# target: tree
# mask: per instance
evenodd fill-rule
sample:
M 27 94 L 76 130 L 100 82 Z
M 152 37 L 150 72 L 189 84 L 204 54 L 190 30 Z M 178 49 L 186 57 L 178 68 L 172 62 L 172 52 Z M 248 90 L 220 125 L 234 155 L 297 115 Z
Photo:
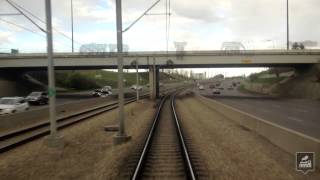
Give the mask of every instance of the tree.
M 296 50 L 299 49 L 299 44 L 296 42 L 294 42 L 292 46 L 292 49 Z
M 294 42 L 292 45 L 292 49 L 297 50 L 304 50 L 305 48 L 304 44 L 302 43 Z
M 304 44 L 300 43 L 299 48 L 302 50 L 306 49 L 305 48 Z

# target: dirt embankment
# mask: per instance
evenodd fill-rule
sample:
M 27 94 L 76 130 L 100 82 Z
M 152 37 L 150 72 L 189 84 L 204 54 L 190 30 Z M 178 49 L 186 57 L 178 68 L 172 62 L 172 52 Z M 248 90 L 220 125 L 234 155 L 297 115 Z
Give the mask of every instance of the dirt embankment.
M 281 94 L 282 96 L 286 96 L 300 98 L 304 98 L 320 100 L 320 65 L 314 65 L 314 66 L 303 71 L 298 71 L 296 76 L 290 79 L 286 82 L 278 85 L 277 89 L 275 89 L 275 92 Z
M 42 139 L 40 139 L 8 152 L 0 154 L 0 179 L 28 179 L 37 180 L 50 179 L 54 180 L 59 179 L 93 179 L 97 180 L 114 179 L 118 179 L 119 174 L 124 163 L 131 150 L 135 148 L 136 144 L 144 138 L 145 132 L 151 121 L 154 114 L 153 102 L 145 100 L 138 103 L 134 103 L 130 104 L 125 107 L 126 115 L 126 121 L 127 133 L 132 136 L 132 140 L 128 143 L 118 146 L 113 146 L 113 137 L 115 133 L 103 131 L 103 127 L 107 125 L 113 125 L 117 124 L 117 115 L 118 111 L 114 110 L 95 117 L 89 120 L 66 129 L 59 132 L 64 136 L 66 144 L 63 150 L 52 149 L 45 146 Z
M 289 77 L 277 82 L 273 83 L 259 83 L 243 82 L 243 89 L 248 91 L 265 94 L 276 95 L 283 97 L 303 98 L 310 99 L 320 100 L 320 65 L 315 65 L 309 68 L 301 69 L 296 69 L 296 70 L 293 76 Z
M 185 127 L 185 131 L 195 144 L 209 168 L 210 177 L 213 179 L 237 179 L 241 180 L 256 179 L 267 180 L 280 179 L 286 180 L 301 179 L 320 179 L 320 172 L 314 172 L 307 175 L 303 175 L 299 172 L 295 172 L 295 158 L 272 144 L 268 141 L 257 134 L 237 124 L 223 115 L 216 111 L 210 106 L 210 102 L 192 97 L 181 99 L 177 101 L 177 106 L 181 121 Z

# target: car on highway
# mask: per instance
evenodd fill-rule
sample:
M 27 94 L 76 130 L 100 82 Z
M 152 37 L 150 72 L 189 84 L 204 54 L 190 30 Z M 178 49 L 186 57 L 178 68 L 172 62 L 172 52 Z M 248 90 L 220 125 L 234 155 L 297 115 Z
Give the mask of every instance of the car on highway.
M 236 87 L 237 85 L 237 83 L 236 82 L 232 82 L 233 87 Z
M 204 86 L 203 85 L 199 85 L 198 89 L 199 87 L 199 90 L 204 90 Z
M 235 87 L 231 86 L 227 88 L 229 90 L 233 90 L 234 88 Z
M 101 90 L 107 92 L 112 91 L 112 87 L 110 86 L 105 86 L 101 88 Z
M 220 90 L 216 88 L 215 87 L 212 91 L 213 94 L 221 94 Z
M 33 92 L 29 94 L 25 99 L 29 104 L 37 104 L 39 105 L 44 104 L 48 104 L 48 96 L 46 92 Z
M 138 91 L 142 90 L 142 86 L 132 85 L 130 88 L 130 89 L 135 90 L 140 90 Z
M 113 94 L 112 93 L 110 90 L 102 89 L 96 89 L 92 92 L 92 96 L 97 97 L 106 97 Z
M 18 112 L 22 112 L 28 110 L 29 110 L 30 107 L 28 102 L 22 97 L 4 97 L 0 99 L 0 115 L 8 114 L 12 114 Z
M 215 88 L 215 86 L 216 85 L 212 84 L 210 85 L 209 86 L 210 90 L 211 89 Z

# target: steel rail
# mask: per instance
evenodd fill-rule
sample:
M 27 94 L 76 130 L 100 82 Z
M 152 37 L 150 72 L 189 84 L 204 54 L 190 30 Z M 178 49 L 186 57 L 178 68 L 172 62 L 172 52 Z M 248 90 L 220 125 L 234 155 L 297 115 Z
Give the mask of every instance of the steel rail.
M 194 180 L 196 179 L 193 166 L 191 161 L 187 146 L 186 145 L 183 134 L 180 124 L 180 122 L 176 112 L 175 105 L 175 95 L 177 94 L 174 94 L 171 99 L 171 106 L 173 115 L 175 120 L 180 142 L 181 147 L 183 151 L 183 154 L 185 162 L 187 165 L 189 179 Z
M 47 122 L 43 122 L 29 127 L 24 128 L 4 134 L 0 136 L 0 141 L 4 142 L 5 141 L 9 141 L 20 136 L 37 131 L 34 135 L 29 135 L 31 136 L 24 137 L 17 141 L 12 143 L 9 143 L 5 145 L 4 146 L 0 144 L 0 153 L 2 153 L 24 144 L 31 141 L 49 134 L 49 129 L 46 127 L 50 126 L 48 120 Z M 82 121 L 100 114 L 117 108 L 118 107 L 118 103 L 116 102 L 92 108 L 91 109 L 76 113 L 60 118 L 56 121 L 60 124 L 58 124 L 58 129 L 61 129 Z M 135 102 L 135 98 L 128 98 L 125 104 L 129 104 L 130 103 Z M 145 97 L 149 95 L 144 95 L 141 97 Z M 42 128 L 47 128 L 42 130 L 41 131 Z M 75 120 L 71 119 L 75 118 Z
M 154 136 L 155 132 L 155 130 L 159 121 L 161 113 L 161 111 L 164 105 L 164 103 L 168 98 L 170 95 L 166 95 L 161 101 L 153 120 L 153 123 L 147 136 L 147 138 L 144 144 L 144 146 L 139 158 L 139 160 L 135 168 L 133 175 L 131 176 L 131 180 L 136 180 L 140 179 L 143 170 L 144 162 L 145 164 L 147 154 L 151 146 L 152 140 Z M 176 92 L 171 95 L 171 106 L 172 114 L 174 118 L 180 144 L 180 148 L 181 147 L 184 160 L 186 166 L 187 174 L 188 179 L 195 180 L 196 178 L 190 158 L 188 151 L 181 128 L 175 108 L 175 101 L 174 103 Z

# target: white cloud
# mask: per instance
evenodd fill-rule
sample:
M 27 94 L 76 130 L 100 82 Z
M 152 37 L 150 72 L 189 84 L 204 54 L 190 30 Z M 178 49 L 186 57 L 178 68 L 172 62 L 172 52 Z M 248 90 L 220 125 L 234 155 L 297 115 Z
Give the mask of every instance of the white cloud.
M 0 30 L 0 46 L 2 45 L 6 45 L 11 42 L 14 41 L 15 38 L 14 38 L 12 33 L 11 32 L 3 31 Z
M 172 12 L 170 34 L 170 49 L 174 50 L 173 41 L 188 41 L 187 50 L 196 49 L 200 50 L 219 49 L 223 41 L 241 41 L 249 47 L 254 49 L 261 48 L 285 47 L 286 33 L 285 1 L 273 0 L 261 0 L 257 1 L 247 0 L 203 0 L 199 1 L 189 0 L 172 0 L 171 3 Z M 115 0 L 73 0 L 74 4 L 75 39 L 80 42 L 85 43 L 115 42 Z M 320 25 L 317 18 L 320 16 L 320 1 L 316 0 L 306 0 L 302 1 L 290 1 L 290 37 L 292 41 L 312 40 L 320 42 Z M 124 34 L 124 42 L 129 45 L 131 50 L 165 50 L 165 16 L 146 16 Z M 70 0 L 52 0 L 53 8 L 53 23 L 56 28 L 70 36 Z M 123 28 L 125 28 L 146 10 L 156 0 L 122 0 L 123 8 Z M 34 0 L 13 0 L 40 18 L 44 20 L 44 1 Z M 16 23 L 38 31 L 36 27 L 29 22 L 23 17 L 11 17 L 7 19 Z M 13 36 L 25 32 L 20 29 L 0 23 L 0 28 L 11 32 Z M 16 11 L 3 1 L 0 1 L 0 13 Z M 165 1 L 161 1 L 151 12 L 160 13 L 165 12 Z M 55 39 L 70 44 L 69 40 L 63 38 L 59 35 L 55 33 Z M 23 39 L 15 39 L 18 41 L 23 42 Z M 68 51 L 71 48 L 65 47 Z M 64 47 L 56 47 L 62 49 Z

